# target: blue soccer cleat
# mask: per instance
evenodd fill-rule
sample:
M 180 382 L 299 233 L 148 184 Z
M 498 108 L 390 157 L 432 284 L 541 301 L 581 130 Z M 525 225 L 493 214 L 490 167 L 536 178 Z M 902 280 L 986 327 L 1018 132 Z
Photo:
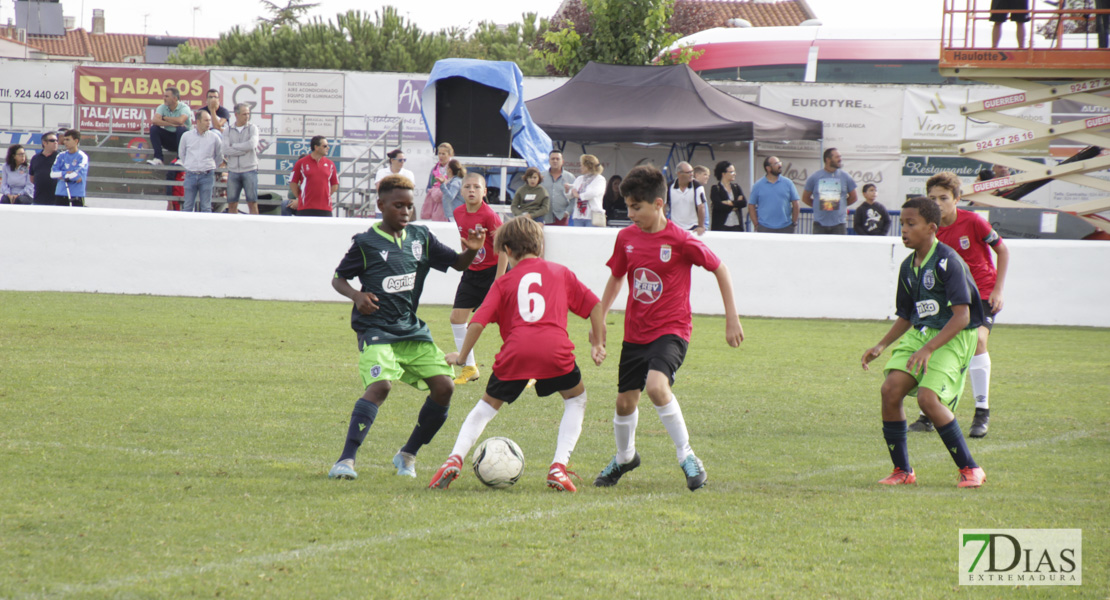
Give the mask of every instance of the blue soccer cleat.
M 353 459 L 345 459 L 334 464 L 327 476 L 332 479 L 342 479 L 353 480 L 357 478 L 357 474 L 353 467 L 354 463 Z
M 704 486 L 707 478 L 707 474 L 701 461 L 693 454 L 689 454 L 680 464 L 687 480 L 687 485 L 690 491 L 694 491 Z
M 415 466 L 415 455 L 409 454 L 400 450 L 394 457 L 392 461 L 393 465 L 397 468 L 397 475 L 400 476 L 416 477 Z

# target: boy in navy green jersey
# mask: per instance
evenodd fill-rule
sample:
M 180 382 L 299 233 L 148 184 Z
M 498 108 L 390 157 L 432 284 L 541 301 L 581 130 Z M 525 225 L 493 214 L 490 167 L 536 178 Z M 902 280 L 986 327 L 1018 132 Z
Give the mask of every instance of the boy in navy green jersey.
M 357 336 L 360 354 L 359 369 L 366 392 L 355 403 L 342 455 L 328 473 L 331 478 L 355 479 L 354 463 L 356 454 L 395 380 L 429 392 L 410 438 L 393 459 L 398 475 L 415 476 L 415 456 L 421 446 L 430 442 L 446 420 L 449 403 L 454 390 L 452 368 L 446 364 L 444 355 L 433 342 L 427 326 L 416 314 L 425 278 L 432 267 L 443 272 L 449 267 L 462 271 L 468 267 L 485 241 L 486 233 L 480 226 L 469 231 L 464 241 L 467 251 L 459 254 L 436 239 L 424 225 L 407 225 L 414 215 L 412 182 L 402 176 L 389 176 L 380 181 L 378 206 L 383 218 L 364 233 L 354 236 L 352 245 L 336 270 L 331 284 L 334 289 L 354 302 L 351 322 Z M 358 277 L 362 291 L 354 289 L 347 280 Z
M 889 485 L 916 483 L 916 475 L 908 462 L 907 426 L 903 403 L 905 397 L 916 393 L 920 408 L 932 421 L 959 469 L 959 487 L 979 487 L 985 479 L 985 473 L 973 460 L 953 412 L 963 388 L 965 374 L 976 347 L 977 330 L 983 321 L 983 311 L 975 282 L 966 266 L 954 250 L 935 239 L 941 216 L 939 207 L 928 198 L 913 198 L 901 206 L 902 243 L 915 251 L 901 264 L 896 295 L 896 321 L 879 343 L 864 353 L 861 362 L 864 369 L 894 341 L 902 338 L 885 367 L 886 378 L 881 388 L 883 431 L 894 467 L 893 473 L 878 483 Z

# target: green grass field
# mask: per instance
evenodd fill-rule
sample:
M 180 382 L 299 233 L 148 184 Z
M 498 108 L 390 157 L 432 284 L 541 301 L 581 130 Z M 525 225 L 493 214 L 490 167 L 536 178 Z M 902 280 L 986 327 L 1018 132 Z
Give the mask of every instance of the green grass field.
M 886 322 L 744 319 L 747 340 L 739 350 L 726 347 L 720 317 L 697 317 L 691 347 L 675 389 L 710 483 L 696 494 L 687 491 L 669 438 L 645 398 L 637 438 L 644 465 L 610 490 L 589 485 L 613 453 L 611 422 L 623 316 L 609 315 L 610 361 L 598 369 L 588 362 L 585 321 L 571 323 L 590 397 L 585 427 L 571 465 L 585 480 L 578 494 L 557 494 L 544 485 L 563 403 L 528 393 L 491 423 L 485 435 L 505 435 L 519 442 L 529 460 L 522 481 L 510 490 L 486 490 L 468 471 L 444 493 L 424 489 L 487 381 L 458 388 L 447 425 L 418 458 L 418 479 L 396 478 L 389 461 L 410 432 L 423 397 L 412 388 L 396 386 L 359 454 L 359 480 L 341 483 L 325 477 L 341 448 L 353 402 L 361 393 L 348 305 L 81 294 L 0 292 L 0 598 L 195 598 L 947 598 L 1108 597 L 1110 554 L 1110 330 L 999 324 L 992 338 L 992 419 L 989 437 L 968 443 L 989 477 L 981 490 L 957 490 L 955 467 L 935 434 L 910 434 L 910 449 L 919 484 L 890 490 L 874 483 L 892 470 L 881 434 L 879 403 L 880 369 L 862 372 L 858 357 L 887 331 Z M 1082 528 L 1084 583 L 1081 587 L 961 587 L 956 583 L 959 528 Z M 422 307 L 441 348 L 453 348 L 445 306 Z M 500 340 L 491 329 L 478 347 L 479 362 L 489 366 Z M 956 413 L 967 431 L 973 404 L 965 400 Z

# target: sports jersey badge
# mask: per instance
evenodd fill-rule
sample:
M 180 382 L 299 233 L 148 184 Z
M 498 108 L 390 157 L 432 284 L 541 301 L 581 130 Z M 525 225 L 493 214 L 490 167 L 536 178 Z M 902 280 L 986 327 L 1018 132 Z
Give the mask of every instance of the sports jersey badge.
M 423 251 L 422 243 L 418 240 L 414 240 L 411 246 L 412 253 L 415 259 L 419 261 L 421 259 Z
M 379 377 L 382 371 L 382 367 L 379 365 L 374 365 L 370 371 L 371 377 L 375 378 Z
M 388 261 L 388 257 L 389 251 L 384 251 L 384 250 L 379 252 L 380 256 L 382 257 L 383 261 Z
M 628 245 L 626 245 L 625 250 L 626 248 L 626 253 L 630 253 L 633 252 L 634 247 L 630 244 Z
M 479 264 L 485 260 L 486 254 L 486 250 L 484 246 L 477 253 L 475 258 L 472 262 L 472 264 Z
M 665 263 L 671 259 L 672 253 L 672 249 L 670 245 L 662 245 L 660 249 L 660 260 Z
M 928 290 L 932 290 L 935 285 L 935 277 L 934 272 L 931 268 L 924 273 L 922 280 L 922 285 Z
M 661 278 L 654 272 L 649 269 L 643 268 L 639 268 L 634 271 L 632 285 L 633 299 L 646 304 L 651 304 L 658 300 L 661 296 L 663 289 L 663 284 Z
M 970 241 L 968 236 L 961 236 L 959 240 L 959 244 L 961 249 L 966 250 L 970 248 Z

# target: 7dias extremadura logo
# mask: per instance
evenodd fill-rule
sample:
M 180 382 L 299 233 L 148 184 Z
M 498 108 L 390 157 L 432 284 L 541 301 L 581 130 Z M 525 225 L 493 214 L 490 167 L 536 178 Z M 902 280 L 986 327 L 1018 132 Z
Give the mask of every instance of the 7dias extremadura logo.
M 967 585 L 1082 585 L 1082 529 L 1020 529 L 968 530 L 960 529 L 959 534 L 959 584 Z

